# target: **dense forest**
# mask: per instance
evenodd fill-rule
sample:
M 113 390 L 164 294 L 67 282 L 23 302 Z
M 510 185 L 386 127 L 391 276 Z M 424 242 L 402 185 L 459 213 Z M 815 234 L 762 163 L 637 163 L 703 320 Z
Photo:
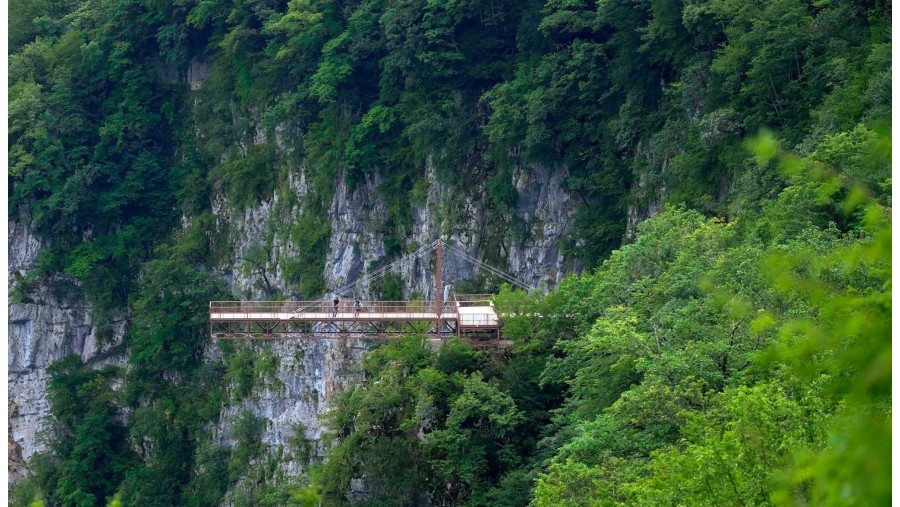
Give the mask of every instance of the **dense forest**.
M 11 0 L 9 10 L 9 219 L 27 221 L 48 242 L 36 269 L 11 281 L 11 299 L 28 302 L 32 288 L 59 274 L 77 281 L 100 328 L 127 314 L 126 367 L 93 368 L 74 356 L 53 364 L 48 390 L 53 420 L 46 451 L 31 458 L 29 478 L 14 485 L 17 505 L 489 505 L 885 505 L 891 500 L 891 172 L 891 4 L 876 0 L 520 0 Z M 304 248 L 284 272 L 296 294 L 312 299 L 327 290 L 321 274 L 330 231 L 325 216 L 338 175 L 353 186 L 378 171 L 390 213 L 382 231 L 388 258 L 405 252 L 412 204 L 421 200 L 426 165 L 448 186 L 483 180 L 490 191 L 493 251 L 524 234 L 508 212 L 517 205 L 512 170 L 534 163 L 566 166 L 566 188 L 579 202 L 564 251 L 583 268 L 545 295 L 501 288 L 495 304 L 513 316 L 503 330 L 516 346 L 505 354 L 488 353 L 451 340 L 435 351 L 415 336 L 375 347 L 363 359 L 364 380 L 343 393 L 327 415 L 327 457 L 317 457 L 299 440 L 293 452 L 310 454 L 307 468 L 296 478 L 274 474 L 258 437 L 262 421 L 246 413 L 235 426 L 235 446 L 216 445 L 208 434 L 222 404 L 264 381 L 272 361 L 237 345 L 219 344 L 224 363 L 205 361 L 207 301 L 234 298 L 214 268 L 230 256 L 216 229 L 212 206 L 217 195 L 239 210 L 285 189 L 289 173 L 303 167 L 309 184 L 304 219 L 285 233 Z M 202 90 L 184 86 L 188 70 L 206 68 Z M 629 220 L 652 208 L 655 215 L 629 230 Z

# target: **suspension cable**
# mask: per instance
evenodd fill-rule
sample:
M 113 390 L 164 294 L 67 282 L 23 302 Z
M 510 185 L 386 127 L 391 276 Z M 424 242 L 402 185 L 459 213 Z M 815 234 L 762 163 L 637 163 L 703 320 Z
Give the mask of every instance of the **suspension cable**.
M 437 250 L 437 239 L 404 256 L 361 277 L 350 283 L 331 291 L 338 295 L 353 292 L 377 279 L 398 268 L 410 268 L 415 261 Z M 494 267 L 466 252 L 445 242 L 443 248 L 480 268 L 485 270 L 510 284 L 525 290 L 536 290 L 533 286 L 506 273 Z
M 454 253 L 466 260 L 467 260 L 493 274 L 505 281 L 520 288 L 527 290 L 534 290 L 535 288 L 529 284 L 514 277 L 484 262 L 462 250 L 450 245 L 443 245 L 449 252 Z
M 332 291 L 337 294 L 340 294 L 355 290 L 360 287 L 378 278 L 399 267 L 403 268 L 405 263 L 411 263 L 417 259 L 434 251 L 437 246 L 437 239 L 431 243 L 422 247 L 417 250 L 402 257 L 365 275 L 351 283 Z

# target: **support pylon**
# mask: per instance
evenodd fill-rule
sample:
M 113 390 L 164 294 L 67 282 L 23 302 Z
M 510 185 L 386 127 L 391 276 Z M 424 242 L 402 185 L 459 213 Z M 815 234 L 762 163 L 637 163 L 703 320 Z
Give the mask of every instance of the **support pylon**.
M 437 241 L 436 254 L 435 281 L 436 290 L 435 305 L 435 311 L 437 315 L 436 326 L 436 333 L 438 337 L 441 337 L 442 329 L 442 323 L 443 295 L 441 275 L 442 269 L 442 243 L 440 237 Z

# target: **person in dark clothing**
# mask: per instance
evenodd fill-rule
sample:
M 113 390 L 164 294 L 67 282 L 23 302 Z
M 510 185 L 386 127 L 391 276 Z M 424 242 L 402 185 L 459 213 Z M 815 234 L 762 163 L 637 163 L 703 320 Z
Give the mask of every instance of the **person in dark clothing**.
M 335 317 L 337 313 L 339 304 L 340 302 L 339 297 L 335 296 L 334 300 L 333 301 L 333 309 L 332 316 Z
M 355 313 L 356 317 L 358 317 L 361 309 L 361 303 L 359 299 L 357 298 L 354 305 Z

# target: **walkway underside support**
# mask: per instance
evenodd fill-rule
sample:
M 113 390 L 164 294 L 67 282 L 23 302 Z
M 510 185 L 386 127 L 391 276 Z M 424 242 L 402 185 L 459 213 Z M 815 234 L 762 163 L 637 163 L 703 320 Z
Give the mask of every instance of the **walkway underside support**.
M 329 339 L 394 339 L 412 335 L 424 335 L 429 337 L 442 339 L 449 335 L 462 339 L 476 347 L 509 347 L 512 343 L 499 338 L 499 329 L 483 329 L 461 330 L 455 321 L 447 320 L 442 322 L 444 329 L 440 335 L 435 334 L 433 321 L 412 322 L 408 321 L 367 321 L 290 322 L 268 321 L 211 321 L 211 335 L 212 339 L 234 340 Z
M 428 321 L 385 320 L 381 321 L 341 320 L 315 322 L 309 321 L 283 321 L 229 320 L 229 321 L 211 321 L 211 334 L 213 339 L 318 339 L 341 338 L 395 338 L 413 334 L 433 334 L 434 324 Z

